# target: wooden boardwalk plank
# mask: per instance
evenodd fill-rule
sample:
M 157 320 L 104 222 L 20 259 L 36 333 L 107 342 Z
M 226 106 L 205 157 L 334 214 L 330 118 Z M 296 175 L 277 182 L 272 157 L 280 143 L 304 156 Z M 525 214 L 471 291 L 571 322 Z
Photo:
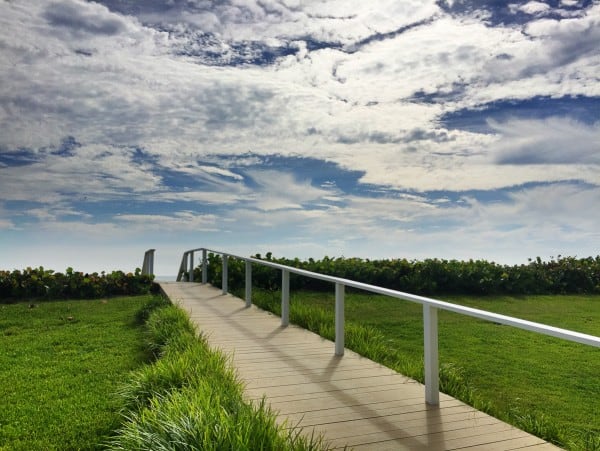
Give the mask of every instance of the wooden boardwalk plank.
M 213 287 L 196 283 L 164 283 L 160 285 L 169 298 L 190 313 L 191 319 L 208 339 L 209 343 L 229 355 L 245 387 L 245 396 L 250 400 L 266 399 L 272 408 L 278 412 L 278 420 L 291 427 L 299 425 L 308 433 L 322 433 L 333 447 L 380 450 L 446 450 L 457 449 L 506 450 L 521 449 L 526 450 L 559 449 L 542 440 L 481 412 L 445 394 L 440 394 L 440 405 L 435 407 L 425 404 L 423 385 L 346 349 L 344 357 L 334 357 L 334 343 L 296 326 L 281 327 L 279 318 L 254 306 L 246 307 L 244 302 Z

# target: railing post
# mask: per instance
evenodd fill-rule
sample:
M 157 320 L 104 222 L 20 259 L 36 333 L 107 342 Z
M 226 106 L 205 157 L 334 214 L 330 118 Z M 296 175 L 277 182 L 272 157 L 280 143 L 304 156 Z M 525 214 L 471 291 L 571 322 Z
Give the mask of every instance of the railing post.
M 335 356 L 344 356 L 344 349 L 345 345 L 344 340 L 344 323 L 345 319 L 344 310 L 344 302 L 345 286 L 340 283 L 336 283 L 335 286 Z
M 222 291 L 223 295 L 228 293 L 228 257 L 227 255 L 223 255 L 222 262 Z
M 148 252 L 150 252 L 149 257 L 149 266 L 148 264 L 149 269 L 149 273 L 150 275 L 154 275 L 154 257 L 155 249 L 152 249 Z
M 182 262 L 183 273 L 187 272 L 188 270 L 188 252 L 185 252 L 183 257 Z M 183 279 L 185 282 L 185 277 Z M 189 277 L 188 275 L 188 279 L 189 281 Z
M 281 325 L 285 327 L 289 325 L 289 301 L 290 279 L 290 274 L 288 270 L 282 270 L 282 288 L 281 311 Z
M 185 271 L 186 254 L 184 251 L 178 272 L 176 281 L 179 282 L 183 280 L 183 275 Z
M 192 250 L 189 255 L 189 259 L 190 267 L 189 276 L 188 278 L 189 282 L 193 282 L 194 280 L 194 253 Z
M 207 275 L 208 277 L 207 271 L 208 267 L 207 256 L 207 250 L 203 248 L 202 253 L 202 284 L 206 284 L 207 282 Z
M 154 275 L 154 269 L 153 271 L 154 261 L 154 255 L 155 249 L 150 249 L 145 252 L 144 257 L 142 268 L 142 272 L 141 270 L 142 275 Z
M 250 307 L 252 303 L 252 264 L 248 259 L 245 263 L 245 295 L 246 307 Z
M 438 309 L 424 303 L 423 308 L 424 332 L 424 360 L 425 382 L 425 393 L 426 403 L 432 405 L 439 405 L 439 369 L 438 346 Z

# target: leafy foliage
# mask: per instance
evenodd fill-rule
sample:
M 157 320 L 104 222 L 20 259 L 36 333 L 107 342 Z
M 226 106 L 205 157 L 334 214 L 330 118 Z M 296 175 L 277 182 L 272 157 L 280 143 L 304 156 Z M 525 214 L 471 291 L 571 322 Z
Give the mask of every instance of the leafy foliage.
M 29 267 L 23 270 L 5 271 L 0 271 L 0 304 L 25 299 L 89 299 L 120 295 L 125 296 L 144 294 L 154 291 L 152 275 L 142 275 L 139 268 L 133 273 L 125 273 L 121 271 L 103 272 L 99 274 L 95 272 L 91 274 L 75 271 L 69 267 L 64 273 L 47 270 L 40 266 L 38 269 Z
M 422 261 L 402 259 L 373 260 L 356 258 L 335 258 L 325 257 L 321 260 L 310 259 L 306 260 L 279 258 L 275 260 L 269 252 L 265 260 L 310 271 L 344 278 L 406 292 L 428 295 L 442 294 L 489 295 L 507 294 L 512 295 L 535 294 L 587 294 L 600 293 L 600 256 L 583 258 L 564 257 L 543 261 L 538 257 L 527 264 L 515 265 L 503 265 L 483 260 L 462 261 L 438 259 L 427 259 Z M 252 265 L 252 286 L 268 290 L 278 289 L 281 284 L 281 271 L 260 265 Z M 330 283 L 290 273 L 290 288 L 296 290 L 331 291 Z M 245 263 L 241 260 L 228 258 L 228 283 L 230 289 L 242 288 L 244 283 Z M 212 285 L 221 286 L 222 268 L 222 256 L 210 253 L 207 278 Z M 195 269 L 194 280 L 201 280 L 201 266 Z M 259 253 L 256 258 L 262 259 Z

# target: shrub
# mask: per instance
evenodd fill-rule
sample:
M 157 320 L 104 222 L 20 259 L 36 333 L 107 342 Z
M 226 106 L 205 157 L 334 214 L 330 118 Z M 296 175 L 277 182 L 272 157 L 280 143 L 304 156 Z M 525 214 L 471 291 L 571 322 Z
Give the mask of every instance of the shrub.
M 95 272 L 90 274 L 76 271 L 69 267 L 64 273 L 47 270 L 41 267 L 35 268 L 27 268 L 23 270 L 5 271 L 0 271 L 0 303 L 7 303 L 25 299 L 88 299 L 121 295 L 126 296 L 142 294 L 147 294 L 153 290 L 153 276 L 147 275 L 142 275 L 139 268 L 133 273 L 125 273 L 121 271 L 103 272 L 99 274 Z
M 503 265 L 482 260 L 459 261 L 455 260 L 429 259 L 421 261 L 401 259 L 374 260 L 355 258 L 335 258 L 325 257 L 321 260 L 275 259 L 268 253 L 266 260 L 293 267 L 402 291 L 427 295 L 447 295 L 451 294 L 480 295 L 563 294 L 589 294 L 600 293 L 600 256 L 583 258 L 561 257 L 545 262 L 538 258 L 521 265 Z M 269 290 L 277 290 L 281 285 L 281 271 L 260 265 L 253 265 L 252 272 L 253 287 Z M 245 277 L 245 264 L 241 259 L 228 258 L 228 285 L 231 290 L 243 288 Z M 331 283 L 290 274 L 290 289 L 297 290 L 331 291 Z M 208 256 L 208 281 L 215 286 L 221 287 L 222 267 L 222 257 L 211 252 Z M 201 280 L 201 266 L 195 268 L 195 280 Z

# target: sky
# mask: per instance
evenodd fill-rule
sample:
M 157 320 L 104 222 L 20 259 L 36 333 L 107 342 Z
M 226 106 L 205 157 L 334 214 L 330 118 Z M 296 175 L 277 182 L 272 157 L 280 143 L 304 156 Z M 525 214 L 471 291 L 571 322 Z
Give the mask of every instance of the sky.
M 87 272 L 141 267 L 145 249 L 156 248 L 155 273 L 175 275 L 183 250 L 204 246 L 242 255 L 271 252 L 277 257 L 323 257 L 483 259 L 508 264 L 527 263 L 529 257 L 586 256 L 600 255 L 600 1 L 583 0 L 511 1 L 484 0 L 103 0 L 0 0 L 0 270 L 41 266 L 63 272 L 68 266 Z

